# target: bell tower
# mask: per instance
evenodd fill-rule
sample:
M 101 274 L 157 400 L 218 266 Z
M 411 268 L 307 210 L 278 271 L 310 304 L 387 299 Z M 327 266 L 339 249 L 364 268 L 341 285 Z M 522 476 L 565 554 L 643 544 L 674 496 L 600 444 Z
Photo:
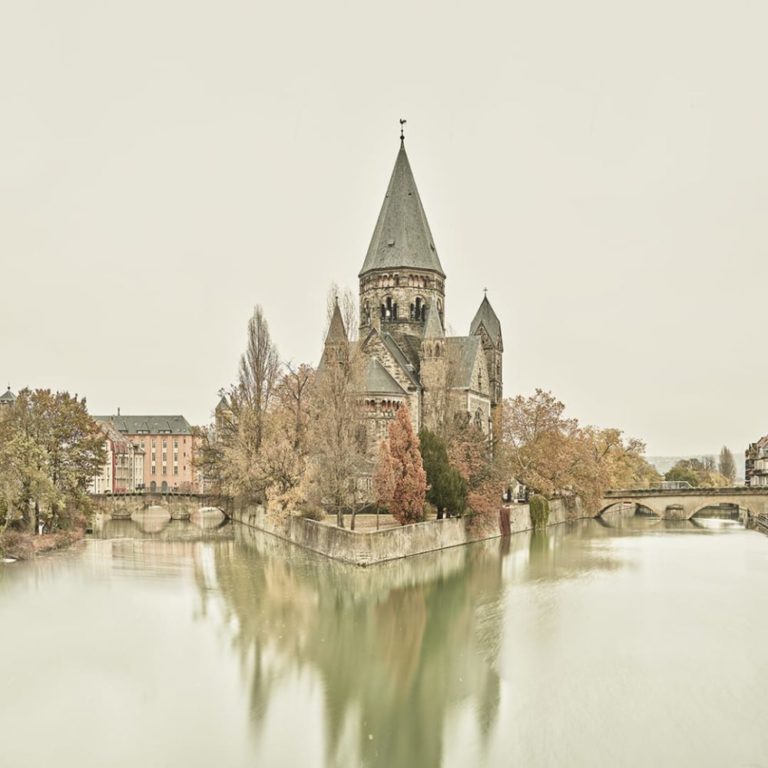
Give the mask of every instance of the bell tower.
M 360 321 L 361 337 L 376 324 L 396 338 L 408 335 L 422 337 L 429 313 L 434 309 L 443 325 L 445 308 L 445 277 L 416 185 L 404 145 L 404 138 L 401 132 L 400 146 L 384 200 L 364 263 L 359 274 Z

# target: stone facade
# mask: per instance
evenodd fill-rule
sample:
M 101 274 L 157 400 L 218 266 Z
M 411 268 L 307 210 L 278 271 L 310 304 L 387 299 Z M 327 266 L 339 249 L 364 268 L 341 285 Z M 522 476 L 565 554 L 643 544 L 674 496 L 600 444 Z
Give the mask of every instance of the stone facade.
M 747 486 L 768 486 L 768 435 L 762 437 L 756 442 L 749 445 L 745 452 L 745 482 Z
M 471 323 L 469 336 L 445 337 L 446 280 L 402 140 L 384 201 L 359 278 L 360 339 L 356 342 L 367 363 L 364 398 L 368 425 L 367 433 L 369 453 L 373 454 L 400 406 L 407 404 L 415 429 L 437 430 L 451 419 L 466 418 L 490 435 L 493 410 L 502 400 L 502 359 L 503 347 L 500 323 L 486 296 Z M 346 331 L 337 308 L 326 341 L 324 360 L 329 357 L 333 345 L 346 341 Z

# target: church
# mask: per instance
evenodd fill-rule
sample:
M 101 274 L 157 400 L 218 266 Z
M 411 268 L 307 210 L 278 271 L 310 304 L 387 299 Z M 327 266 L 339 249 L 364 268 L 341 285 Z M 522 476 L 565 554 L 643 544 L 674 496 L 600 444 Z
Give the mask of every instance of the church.
M 485 295 L 465 336 L 446 336 L 446 278 L 413 175 L 401 131 L 400 145 L 385 197 L 359 277 L 359 345 L 365 372 L 363 398 L 369 454 L 378 446 L 398 408 L 406 403 L 415 429 L 439 430 L 450 420 L 464 419 L 491 435 L 494 410 L 502 400 L 502 363 L 503 345 L 500 321 Z M 324 359 L 333 344 L 347 340 L 347 332 L 337 305 L 325 341 Z

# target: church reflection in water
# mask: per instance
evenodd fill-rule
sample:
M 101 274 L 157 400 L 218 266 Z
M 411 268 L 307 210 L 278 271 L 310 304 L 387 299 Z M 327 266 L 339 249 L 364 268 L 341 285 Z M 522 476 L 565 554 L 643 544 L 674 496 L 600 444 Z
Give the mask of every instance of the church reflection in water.
M 495 668 L 502 618 L 498 603 L 502 587 L 501 541 L 466 547 L 365 569 L 342 565 L 294 548 L 278 539 L 238 526 L 236 551 L 218 551 L 215 576 L 232 625 L 236 626 L 234 641 L 244 666 L 249 670 L 251 719 L 257 734 L 266 720 L 272 698 L 285 678 L 310 668 L 321 680 L 327 765 L 395 766 L 400 765 L 439 766 L 442 762 L 444 729 L 452 709 L 471 699 L 479 734 L 487 734 L 496 720 L 500 681 Z

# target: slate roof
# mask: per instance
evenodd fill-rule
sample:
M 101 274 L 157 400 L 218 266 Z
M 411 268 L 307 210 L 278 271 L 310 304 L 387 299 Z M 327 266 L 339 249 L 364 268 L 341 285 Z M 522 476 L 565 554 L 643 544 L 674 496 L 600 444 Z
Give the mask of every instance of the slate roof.
M 419 387 L 420 383 L 418 378 L 416 366 L 411 362 L 392 336 L 387 333 L 382 333 L 381 338 L 385 346 L 412 382 L 414 386 Z
M 156 415 L 120 416 L 111 416 L 93 416 L 96 420 L 110 423 L 121 433 L 130 435 L 143 434 L 164 434 L 187 435 L 192 434 L 192 427 L 183 415 Z
M 427 311 L 427 319 L 424 327 L 423 338 L 443 338 L 445 334 L 440 320 L 439 313 L 436 308 L 431 306 Z
M 496 344 L 501 340 L 502 334 L 500 322 L 496 314 L 486 296 L 479 307 L 470 327 L 470 333 L 474 335 L 481 324 L 484 326 L 494 344 Z
M 94 418 L 105 437 L 112 441 L 113 445 L 123 449 L 130 444 L 126 438 L 126 435 L 115 428 L 111 422 L 100 418 Z
M 345 342 L 348 338 L 341 314 L 341 312 L 337 301 L 336 301 L 325 343 L 341 342 Z
M 16 398 L 9 386 L 7 391 L 0 396 L 0 402 L 7 403 L 14 403 Z
M 369 361 L 366 376 L 366 391 L 370 393 L 392 395 L 401 397 L 407 394 L 380 362 L 377 358 L 373 357 Z
M 471 336 L 467 337 L 450 337 L 446 339 L 446 355 L 449 366 L 449 382 L 452 387 L 461 388 L 473 388 L 472 375 L 476 358 L 481 349 L 481 341 L 479 336 Z
M 409 268 L 433 271 L 445 276 L 440 262 L 403 143 L 400 147 L 386 194 L 360 275 L 372 270 L 404 268 Z

